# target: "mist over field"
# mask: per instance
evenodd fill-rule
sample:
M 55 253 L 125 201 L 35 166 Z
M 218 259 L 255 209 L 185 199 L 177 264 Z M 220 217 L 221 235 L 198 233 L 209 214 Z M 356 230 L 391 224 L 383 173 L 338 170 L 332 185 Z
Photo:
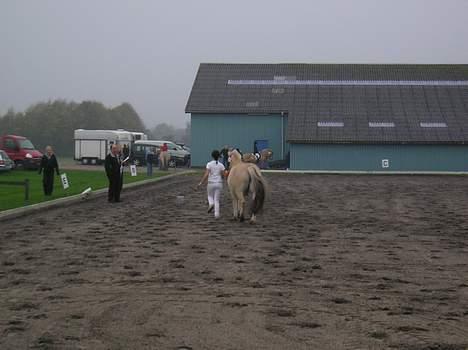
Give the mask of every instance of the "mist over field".
M 184 109 L 198 66 L 202 62 L 269 63 L 284 62 L 329 63 L 464 63 L 468 61 L 468 27 L 465 22 L 468 11 L 468 2 L 461 0 L 421 0 L 381 2 L 370 0 L 343 1 L 339 0 L 319 1 L 298 0 L 285 2 L 239 0 L 235 2 L 204 0 L 193 2 L 171 2 L 114 0 L 67 2 L 56 0 L 17 0 L 0 2 L 0 39 L 1 45 L 0 76 L 0 115 L 5 114 L 9 108 L 22 112 L 35 103 L 64 99 L 70 102 L 97 101 L 112 109 L 124 103 L 130 103 L 148 129 L 163 122 L 183 129 L 189 118 Z

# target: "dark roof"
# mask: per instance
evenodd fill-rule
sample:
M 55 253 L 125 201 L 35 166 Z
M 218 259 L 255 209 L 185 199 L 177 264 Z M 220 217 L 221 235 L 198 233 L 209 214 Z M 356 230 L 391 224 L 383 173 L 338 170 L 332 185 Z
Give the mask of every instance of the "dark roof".
M 186 113 L 213 113 L 265 114 L 284 112 L 289 114 L 287 138 L 289 142 L 331 143 L 341 142 L 384 143 L 468 143 L 468 65 L 368 65 L 344 64 L 340 65 L 320 64 L 201 64 L 198 71 L 186 108 Z

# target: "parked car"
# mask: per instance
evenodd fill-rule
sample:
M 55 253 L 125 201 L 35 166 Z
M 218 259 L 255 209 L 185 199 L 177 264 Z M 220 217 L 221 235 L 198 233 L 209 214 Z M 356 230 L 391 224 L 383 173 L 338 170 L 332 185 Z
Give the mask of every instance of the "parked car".
M 189 152 L 191 152 L 191 151 L 190 147 L 182 143 L 175 143 L 183 149 Z
M 170 141 L 148 140 L 143 140 L 139 141 L 135 141 L 132 147 L 132 161 L 137 165 L 146 165 L 146 149 L 149 147 L 154 147 L 157 151 L 165 142 L 168 146 L 168 151 L 171 156 L 169 163 L 169 167 L 184 166 L 189 165 L 190 159 L 190 152 L 186 151 L 181 147 Z
M 9 157 L 15 164 L 15 166 L 21 166 L 26 169 L 38 169 L 40 165 L 41 159 L 43 154 L 37 150 L 35 148 L 31 141 L 26 138 L 22 136 L 12 135 L 5 135 L 0 137 L 0 149 L 6 152 Z
M 131 162 L 132 162 L 138 166 L 142 165 L 146 165 L 146 156 L 148 151 L 148 147 L 153 149 L 157 152 L 159 152 L 159 146 L 150 145 L 142 143 L 137 142 L 132 146 L 131 155 Z
M 5 151 L 1 150 L 0 151 L 0 171 L 7 171 L 11 170 L 14 166 L 14 164 Z

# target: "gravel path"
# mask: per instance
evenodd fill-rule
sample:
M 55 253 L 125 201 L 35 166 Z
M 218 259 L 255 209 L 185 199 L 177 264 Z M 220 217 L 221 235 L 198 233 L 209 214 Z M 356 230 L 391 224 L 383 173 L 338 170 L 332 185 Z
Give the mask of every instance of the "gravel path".
M 0 349 L 358 349 L 465 350 L 468 343 L 468 203 L 468 179 L 464 177 L 277 175 L 267 175 L 271 190 L 265 209 L 255 225 L 230 221 L 230 197 L 224 194 L 220 221 L 206 213 L 205 192 L 193 190 L 199 176 L 184 176 L 135 190 L 124 190 L 121 203 L 110 205 L 102 198 L 0 224 Z M 186 195 L 183 204 L 176 200 L 177 195 Z

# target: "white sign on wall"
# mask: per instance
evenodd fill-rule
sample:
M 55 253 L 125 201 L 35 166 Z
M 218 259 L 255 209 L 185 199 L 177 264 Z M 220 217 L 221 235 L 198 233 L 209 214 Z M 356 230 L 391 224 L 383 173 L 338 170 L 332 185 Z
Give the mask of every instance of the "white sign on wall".
M 390 164 L 389 159 L 382 159 L 382 168 L 389 168 L 390 166 Z
M 130 165 L 131 175 L 132 176 L 137 176 L 137 170 L 136 165 Z

